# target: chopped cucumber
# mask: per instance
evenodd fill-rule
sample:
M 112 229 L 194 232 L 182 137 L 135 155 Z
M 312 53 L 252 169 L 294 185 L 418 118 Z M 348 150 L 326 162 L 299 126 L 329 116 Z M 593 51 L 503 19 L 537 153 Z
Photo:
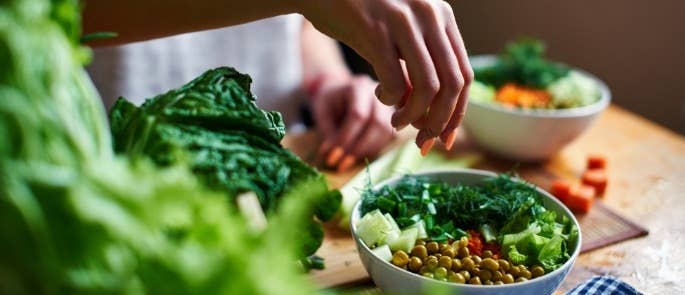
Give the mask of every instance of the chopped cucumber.
M 401 232 L 400 236 L 389 244 L 391 250 L 396 251 L 402 250 L 403 251 L 409 253 L 414 246 L 415 245 L 418 233 L 418 228 L 408 228 Z
M 401 232 L 401 230 L 397 229 L 393 229 L 388 232 L 385 232 L 383 236 L 377 241 L 377 245 L 382 245 L 391 243 L 395 241 L 400 236 Z
M 428 238 L 428 236 L 425 227 L 425 223 L 423 220 L 419 220 L 419 221 L 407 227 L 405 230 L 411 228 L 416 228 L 418 232 L 417 233 L 417 239 L 424 239 Z
M 392 260 L 392 254 L 390 249 L 388 245 L 382 245 L 371 250 L 373 253 L 375 255 L 381 259 L 389 262 L 390 261 Z
M 398 225 L 394 219 L 389 213 L 385 213 L 384 216 L 392 226 L 393 228 L 399 231 L 400 231 L 400 229 Z
M 367 246 L 371 247 L 375 245 L 380 241 L 384 240 L 386 235 L 391 232 L 392 232 L 393 228 L 389 221 L 386 218 L 379 210 L 375 210 L 368 213 L 358 222 L 357 227 L 357 234 Z

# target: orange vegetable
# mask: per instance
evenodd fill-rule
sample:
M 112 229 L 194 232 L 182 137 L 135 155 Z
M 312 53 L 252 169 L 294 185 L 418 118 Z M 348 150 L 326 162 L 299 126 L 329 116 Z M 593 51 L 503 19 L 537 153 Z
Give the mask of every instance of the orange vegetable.
M 468 236 L 468 245 L 469 253 L 474 254 L 480 256 L 482 255 L 483 245 L 484 244 L 480 233 L 474 230 L 467 230 Z
M 550 191 L 553 195 L 563 203 L 565 202 L 569 195 L 571 190 L 571 184 L 569 181 L 561 179 L 560 179 L 553 181 Z
M 593 169 L 605 169 L 606 167 L 606 159 L 604 156 L 598 155 L 589 155 L 587 159 L 587 168 L 588 170 Z
M 527 108 L 544 108 L 548 106 L 551 100 L 551 96 L 547 91 L 538 89 L 530 88 L 511 83 L 507 83 L 498 90 L 496 94 L 496 100 L 505 105 Z
M 594 187 L 586 185 L 581 184 L 573 187 L 565 203 L 571 210 L 582 213 L 587 213 L 591 208 L 594 202 L 595 197 L 596 193 Z
M 584 172 L 582 176 L 582 183 L 593 187 L 598 195 L 603 195 L 606 189 L 608 181 L 606 171 L 603 169 L 591 169 Z

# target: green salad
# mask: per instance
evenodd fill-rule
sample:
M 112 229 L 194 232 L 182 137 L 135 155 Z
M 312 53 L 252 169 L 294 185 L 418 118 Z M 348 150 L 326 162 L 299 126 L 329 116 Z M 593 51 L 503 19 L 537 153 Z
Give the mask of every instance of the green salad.
M 387 185 L 375 190 L 368 187 L 364 190 L 361 208 L 362 218 L 356 223 L 358 236 L 380 257 L 408 271 L 446 281 L 475 284 L 504 284 L 529 280 L 559 268 L 570 258 L 570 246 L 577 242 L 578 230 L 570 219 L 545 208 L 536 189 L 531 185 L 503 174 L 488 179 L 481 185 L 452 185 L 432 179 L 407 175 L 393 185 Z
M 545 46 L 541 41 L 533 40 L 523 40 L 507 44 L 505 51 L 499 55 L 496 62 L 492 65 L 474 68 L 475 78 L 469 93 L 469 98 L 474 101 L 486 103 L 494 103 L 509 107 L 527 109 L 562 109 L 580 107 L 592 104 L 600 98 L 600 91 L 596 81 L 588 76 L 565 65 L 547 60 L 544 56 Z

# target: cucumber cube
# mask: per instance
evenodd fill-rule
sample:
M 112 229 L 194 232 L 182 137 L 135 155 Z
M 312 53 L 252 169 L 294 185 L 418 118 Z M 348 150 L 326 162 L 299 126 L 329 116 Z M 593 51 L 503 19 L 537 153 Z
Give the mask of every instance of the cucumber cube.
M 411 228 L 416 228 L 418 232 L 417 235 L 417 239 L 424 239 L 428 238 L 427 231 L 426 233 L 425 223 L 423 220 L 419 220 L 419 221 L 407 227 L 405 230 Z
M 357 227 L 357 234 L 367 246 L 372 247 L 378 243 L 379 241 L 383 240 L 386 235 L 392 231 L 392 225 L 379 210 L 375 210 L 368 213 L 358 222 Z
M 383 260 L 388 261 L 388 262 L 392 260 L 392 254 L 390 249 L 388 245 L 382 245 L 371 250 L 373 254 Z
M 387 243 L 389 244 L 391 250 L 396 251 L 402 250 L 408 254 L 415 245 L 418 233 L 418 228 L 409 228 L 401 232 L 400 236 L 391 243 Z
M 398 225 L 392 216 L 388 213 L 387 212 L 384 216 L 392 226 L 393 228 L 399 231 L 400 231 L 400 229 Z

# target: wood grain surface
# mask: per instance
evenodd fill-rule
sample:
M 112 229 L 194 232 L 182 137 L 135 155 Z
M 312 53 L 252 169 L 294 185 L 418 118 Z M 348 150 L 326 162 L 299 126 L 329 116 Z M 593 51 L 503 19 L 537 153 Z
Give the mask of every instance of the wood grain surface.
M 685 294 L 685 285 L 681 284 L 685 271 L 685 264 L 681 262 L 685 253 L 685 138 L 640 117 L 615 106 L 611 106 L 588 131 L 554 157 L 543 163 L 531 164 L 520 164 L 485 154 L 482 162 L 475 167 L 497 171 L 508 171 L 515 167 L 522 178 L 544 187 L 555 177 L 579 178 L 585 167 L 585 160 L 588 154 L 600 154 L 608 157 L 609 187 L 601 204 L 636 222 L 650 231 L 649 235 L 604 247 L 580 255 L 569 275 L 557 292 L 561 294 L 594 275 L 609 274 L 620 278 L 646 294 Z M 326 226 L 324 245 L 317 253 L 326 259 L 327 269 L 311 273 L 312 279 L 322 287 L 372 286 L 367 274 L 362 266 L 349 233 L 338 229 L 332 222 Z M 288 137 L 283 143 L 306 160 L 315 164 L 315 152 L 319 144 L 316 134 L 310 132 Z M 330 183 L 337 187 L 341 186 L 361 169 L 360 165 L 351 171 L 343 173 L 326 172 Z M 460 133 L 453 154 L 482 152 Z M 409 140 L 412 133 L 404 133 L 399 136 L 398 143 Z

